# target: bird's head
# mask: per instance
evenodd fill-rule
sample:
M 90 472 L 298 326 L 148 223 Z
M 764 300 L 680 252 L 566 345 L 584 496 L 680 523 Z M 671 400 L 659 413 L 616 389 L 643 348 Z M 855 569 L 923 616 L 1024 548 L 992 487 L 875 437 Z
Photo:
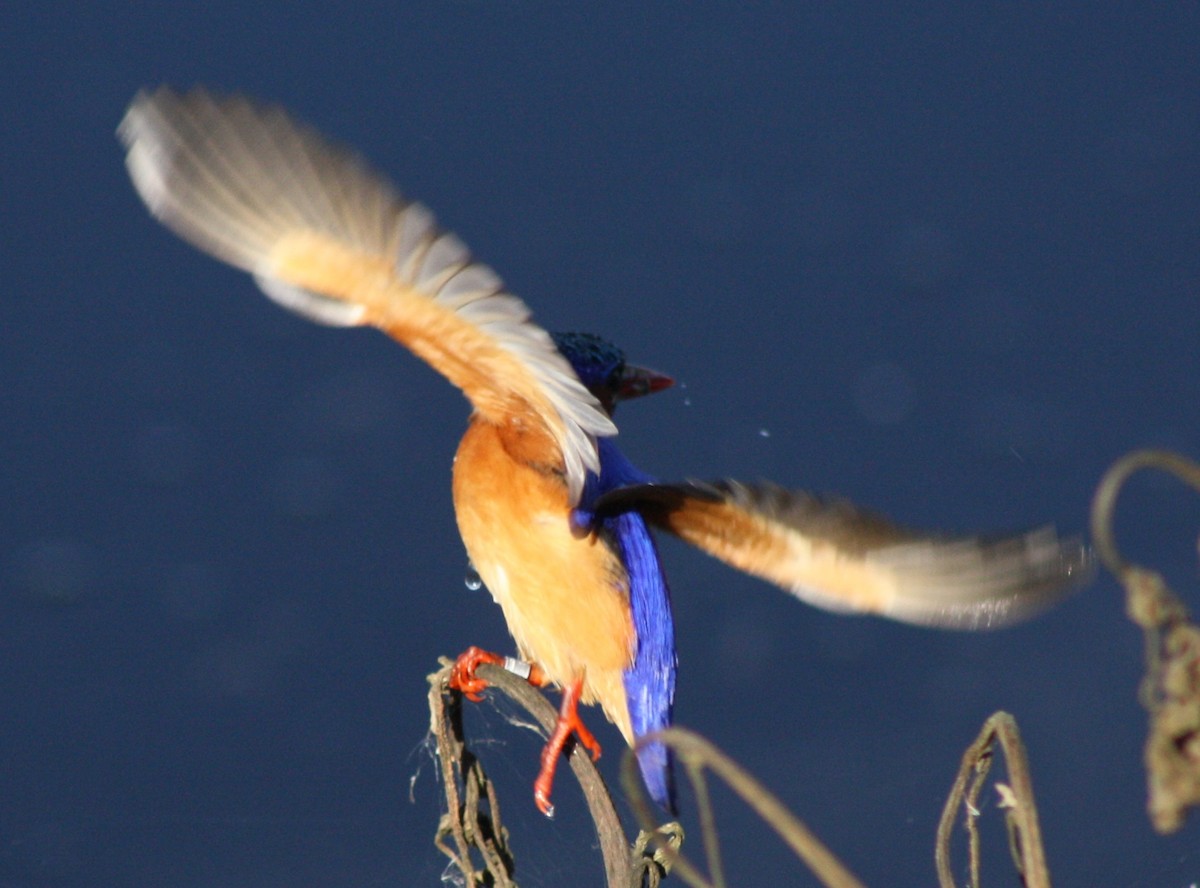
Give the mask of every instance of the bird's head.
M 566 358 L 583 384 L 601 403 L 611 416 L 618 402 L 663 390 L 673 385 L 674 380 L 670 377 L 649 369 L 627 364 L 623 351 L 600 337 L 585 333 L 551 333 L 552 338 L 561 354 Z

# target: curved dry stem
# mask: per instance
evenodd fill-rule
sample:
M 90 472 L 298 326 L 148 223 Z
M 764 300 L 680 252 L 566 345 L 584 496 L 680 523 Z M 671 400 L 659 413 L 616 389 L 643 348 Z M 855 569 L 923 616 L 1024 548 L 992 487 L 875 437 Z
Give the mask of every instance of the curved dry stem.
M 1116 543 L 1112 525 L 1117 496 L 1127 480 L 1134 472 L 1144 468 L 1154 468 L 1169 473 L 1200 493 L 1200 466 L 1180 455 L 1169 451 L 1147 449 L 1132 452 L 1121 458 L 1108 469 L 1101 481 L 1094 496 L 1091 514 L 1091 531 L 1098 554 L 1108 569 L 1119 577 L 1130 567 L 1121 555 Z
M 1200 492 L 1200 466 L 1180 455 L 1166 451 L 1142 450 L 1123 457 L 1108 470 L 1098 486 L 1092 508 L 1092 529 L 1100 557 L 1126 589 L 1126 613 L 1143 631 L 1145 646 L 1145 673 L 1139 696 L 1149 715 L 1150 726 L 1144 754 L 1148 786 L 1148 814 L 1155 829 L 1164 834 L 1180 828 L 1188 809 L 1200 804 L 1200 628 L 1191 622 L 1186 606 L 1172 593 L 1160 574 L 1125 561 L 1118 549 L 1112 527 L 1116 498 L 1130 475 L 1142 468 L 1156 468 L 1168 473 Z
M 980 842 L 978 828 L 979 807 L 978 799 L 990 771 L 997 739 L 1004 754 L 1010 783 L 996 785 L 1001 794 L 1014 862 L 1026 888 L 1049 888 L 1050 883 L 1026 753 L 1015 719 L 1008 713 L 1000 711 L 989 717 L 979 735 L 964 754 L 962 763 L 939 822 L 935 848 L 935 863 L 941 888 L 955 888 L 956 884 L 951 868 L 950 843 L 956 812 L 963 807 L 968 835 L 970 884 L 974 888 L 980 885 Z
M 683 855 L 676 850 L 660 848 L 670 863 L 673 872 L 694 888 L 724 888 L 725 882 L 720 862 L 719 843 L 704 775 L 705 770 L 712 770 L 765 821 L 828 888 L 863 888 L 862 883 L 773 795 L 748 773 L 716 747 L 698 735 L 685 729 L 674 727 L 642 737 L 640 743 L 661 742 L 671 748 L 695 787 L 710 875 L 706 877 Z M 634 757 L 631 751 L 622 760 L 621 781 L 636 815 L 644 829 L 651 830 L 655 827 L 655 809 L 642 788 Z

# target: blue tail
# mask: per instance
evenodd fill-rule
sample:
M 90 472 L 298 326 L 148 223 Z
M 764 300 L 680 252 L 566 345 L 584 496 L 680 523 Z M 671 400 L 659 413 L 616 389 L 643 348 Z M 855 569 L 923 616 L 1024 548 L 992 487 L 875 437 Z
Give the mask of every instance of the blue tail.
M 669 591 L 654 542 L 641 514 L 630 512 L 603 519 L 603 527 L 615 540 L 628 575 L 631 608 L 637 646 L 634 662 L 624 671 L 624 683 L 634 737 L 638 738 L 671 726 L 677 666 L 674 629 Z M 638 762 L 647 788 L 656 802 L 671 814 L 676 813 L 672 755 L 662 743 L 650 743 L 638 751 Z M 609 438 L 599 440 L 602 471 L 599 481 L 587 493 L 600 493 L 628 484 L 652 480 L 628 463 Z

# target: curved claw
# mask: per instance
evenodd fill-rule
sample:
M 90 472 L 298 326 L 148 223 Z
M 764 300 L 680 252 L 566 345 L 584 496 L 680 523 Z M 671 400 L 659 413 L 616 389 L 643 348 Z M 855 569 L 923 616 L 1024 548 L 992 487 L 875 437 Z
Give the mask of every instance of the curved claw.
M 477 677 L 475 673 L 479 665 L 486 663 L 496 665 L 504 665 L 504 658 L 497 654 L 483 650 L 476 646 L 471 646 L 457 658 L 451 670 L 449 682 L 450 688 L 462 692 L 470 701 L 477 702 L 482 701 L 481 692 L 489 686 L 486 681 Z

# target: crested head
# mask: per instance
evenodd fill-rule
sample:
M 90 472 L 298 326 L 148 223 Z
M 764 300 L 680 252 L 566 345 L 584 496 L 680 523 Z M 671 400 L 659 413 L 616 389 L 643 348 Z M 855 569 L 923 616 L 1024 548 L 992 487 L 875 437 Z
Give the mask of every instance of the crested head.
M 595 395 L 598 389 L 612 389 L 618 381 L 625 366 L 625 354 L 621 349 L 604 339 L 593 334 L 574 332 L 559 333 L 555 332 L 551 336 L 560 353 L 566 358 L 582 383 Z
M 567 359 L 579 380 L 600 402 L 609 414 L 615 410 L 616 402 L 662 390 L 673 384 L 673 380 L 669 377 L 651 370 L 626 364 L 625 353 L 612 343 L 594 334 L 574 332 L 550 334 L 560 353 Z

